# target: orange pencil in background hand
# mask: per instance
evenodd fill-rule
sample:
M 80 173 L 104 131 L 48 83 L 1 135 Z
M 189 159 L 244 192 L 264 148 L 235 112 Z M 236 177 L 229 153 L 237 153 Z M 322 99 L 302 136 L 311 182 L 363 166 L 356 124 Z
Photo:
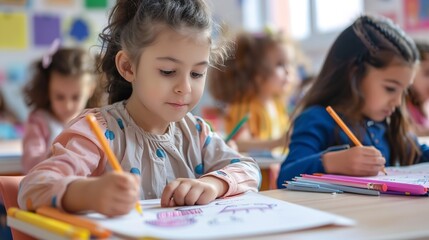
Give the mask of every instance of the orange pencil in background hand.
M 86 119 L 94 133 L 95 133 L 103 148 L 103 149 L 107 155 L 107 158 L 109 163 L 114 170 L 118 172 L 123 172 L 122 168 L 113 152 L 104 136 L 103 135 L 96 119 L 94 115 L 89 113 L 86 117 Z M 142 209 L 139 203 L 140 202 L 137 202 L 135 207 L 137 211 L 141 216 L 142 214 Z
M 346 125 L 332 108 L 333 107 L 329 106 L 325 108 L 327 111 L 335 121 L 346 134 L 352 141 L 356 146 L 363 146 L 361 143 Z M 386 176 L 387 174 L 387 173 L 384 168 L 381 170 Z

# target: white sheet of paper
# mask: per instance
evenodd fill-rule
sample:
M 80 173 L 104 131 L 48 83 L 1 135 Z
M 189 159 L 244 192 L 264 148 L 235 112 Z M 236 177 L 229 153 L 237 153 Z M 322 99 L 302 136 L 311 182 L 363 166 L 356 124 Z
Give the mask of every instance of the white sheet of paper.
M 107 218 L 99 214 L 90 214 L 86 216 L 119 235 L 133 238 L 152 237 L 163 239 L 199 239 L 235 237 L 240 237 L 252 235 L 259 235 L 299 230 L 333 224 L 348 226 L 355 225 L 354 221 L 350 219 L 305 207 L 261 195 L 257 193 L 249 193 L 231 198 L 217 200 L 207 205 L 166 208 L 160 208 L 158 200 L 149 200 L 149 204 L 142 200 L 143 218 L 134 210 L 127 215 L 114 218 Z
M 396 167 L 388 167 L 385 169 L 388 175 L 384 175 L 383 173 L 379 173 L 379 175 L 374 177 L 366 177 L 370 179 L 389 181 L 404 183 L 422 185 L 429 188 L 429 163 L 422 163 L 408 166 Z

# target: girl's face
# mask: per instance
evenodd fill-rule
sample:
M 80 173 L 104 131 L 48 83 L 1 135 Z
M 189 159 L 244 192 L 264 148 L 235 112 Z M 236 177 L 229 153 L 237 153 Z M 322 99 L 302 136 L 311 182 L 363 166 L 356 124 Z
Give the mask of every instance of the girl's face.
M 413 85 L 413 88 L 417 93 L 421 101 L 425 101 L 429 100 L 429 54 L 426 54 L 426 59 L 428 60 L 421 61 L 419 69 L 416 74 Z
M 262 96 L 266 97 L 270 97 L 282 95 L 286 92 L 289 80 L 288 77 L 288 73 L 287 56 L 285 48 L 281 46 L 274 46 L 268 50 L 266 56 L 266 60 L 272 70 L 270 74 L 260 85 L 261 92 Z
M 78 115 L 85 107 L 89 98 L 93 95 L 94 87 L 92 81 L 92 76 L 89 74 L 84 74 L 80 76 L 68 76 L 62 75 L 55 71 L 51 73 L 49 89 L 49 97 L 51 105 L 51 110 L 55 117 L 61 122 L 65 124 Z
M 207 34 L 195 31 L 187 30 L 180 33 L 169 28 L 165 27 L 158 34 L 156 39 L 153 44 L 143 49 L 138 66 L 131 62 L 131 71 L 122 76 L 132 83 L 133 91 L 128 101 L 127 108 L 136 123 L 145 130 L 157 134 L 163 134 L 170 122 L 175 122 L 181 120 L 187 113 L 193 109 L 201 97 L 204 89 L 210 51 L 210 45 Z M 117 64 L 121 62 L 120 52 L 116 57 Z M 123 58 L 127 56 L 123 51 Z
M 365 116 L 375 121 L 383 121 L 395 111 L 395 108 L 400 106 L 403 99 L 403 95 L 406 89 L 410 85 L 415 74 L 415 68 L 407 66 L 396 65 L 392 65 L 383 69 L 379 69 L 369 66 L 369 70 L 367 76 L 363 78 L 361 88 L 365 103 L 362 112 Z

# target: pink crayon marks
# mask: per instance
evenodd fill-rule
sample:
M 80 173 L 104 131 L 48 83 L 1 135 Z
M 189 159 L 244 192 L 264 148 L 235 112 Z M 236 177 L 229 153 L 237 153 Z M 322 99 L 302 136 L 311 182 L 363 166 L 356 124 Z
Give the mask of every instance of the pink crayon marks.
M 193 224 L 196 223 L 196 219 L 194 218 L 196 215 L 200 215 L 203 211 L 198 208 L 194 208 L 196 209 L 178 210 L 160 212 L 157 214 L 157 218 L 156 220 L 146 221 L 146 223 L 153 226 L 162 227 L 179 227 L 188 226 Z
M 249 204 L 233 205 L 226 206 L 220 213 L 230 213 L 234 214 L 240 211 L 243 211 L 247 213 L 251 211 L 255 211 L 255 210 L 263 212 L 264 211 L 268 210 L 272 210 L 276 205 L 277 204 L 256 203 L 252 204 Z

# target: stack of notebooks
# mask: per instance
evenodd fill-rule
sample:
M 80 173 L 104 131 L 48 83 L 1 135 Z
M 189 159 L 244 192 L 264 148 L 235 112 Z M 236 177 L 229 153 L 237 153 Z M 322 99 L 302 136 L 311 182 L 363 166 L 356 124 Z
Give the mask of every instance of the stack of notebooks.
M 283 184 L 288 190 L 301 191 L 332 193 L 342 193 L 344 192 L 377 196 L 381 194 L 391 194 L 413 196 L 428 196 L 429 178 L 427 173 L 419 171 L 402 170 L 397 168 L 391 168 L 388 172 L 388 176 L 364 177 L 354 177 L 341 175 L 321 174 L 312 174 L 314 175 L 303 174 L 299 177 L 294 178 L 293 181 L 287 181 Z

